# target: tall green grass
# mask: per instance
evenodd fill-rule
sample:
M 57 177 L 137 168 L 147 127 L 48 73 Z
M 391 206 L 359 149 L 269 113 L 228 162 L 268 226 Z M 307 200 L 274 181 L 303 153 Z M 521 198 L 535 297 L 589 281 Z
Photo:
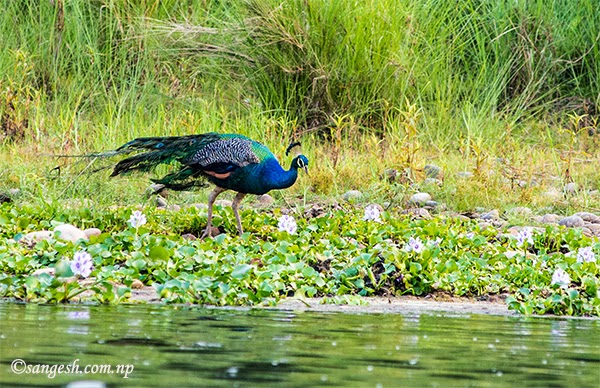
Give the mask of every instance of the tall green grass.
M 453 154 L 451 163 L 468 169 L 496 156 L 517 153 L 528 145 L 561 149 L 567 137 L 554 130 L 571 113 L 588 114 L 593 127 L 600 102 L 600 17 L 594 0 L 566 0 L 540 1 L 427 0 L 407 1 L 247 0 L 242 2 L 157 0 L 25 0 L 0 3 L 0 132 L 3 154 L 1 180 L 10 182 L 17 173 L 11 170 L 18 154 L 76 153 L 112 148 L 136 136 L 168 135 L 212 131 L 242 132 L 264 142 L 280 155 L 293 136 L 303 138 L 306 153 L 322 167 L 311 179 L 311 187 L 318 192 L 378 180 L 384 167 L 421 167 L 432 155 Z

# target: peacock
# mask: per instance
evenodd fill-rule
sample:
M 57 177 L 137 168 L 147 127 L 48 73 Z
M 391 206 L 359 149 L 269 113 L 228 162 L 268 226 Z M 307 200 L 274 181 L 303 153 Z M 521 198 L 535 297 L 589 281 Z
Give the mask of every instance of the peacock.
M 216 186 L 209 195 L 208 204 L 207 225 L 201 238 L 211 235 L 213 207 L 216 198 L 225 191 L 230 190 L 237 192 L 232 204 L 239 234 L 244 234 L 239 213 L 239 207 L 242 200 L 247 194 L 262 195 L 272 190 L 288 188 L 294 184 L 298 176 L 298 169 L 308 170 L 308 158 L 301 154 L 293 158 L 289 171 L 284 169 L 270 150 L 264 145 L 245 136 L 237 134 L 221 134 L 212 132 L 192 135 L 164 137 L 145 137 L 137 138 L 108 153 L 95 155 L 100 156 L 109 156 L 136 153 L 116 163 L 111 177 L 135 171 L 149 171 L 161 164 L 178 163 L 179 169 L 160 178 L 151 180 L 161 187 L 179 191 L 204 186 L 207 179 Z M 301 143 L 293 143 L 286 149 L 286 156 L 291 149 Z

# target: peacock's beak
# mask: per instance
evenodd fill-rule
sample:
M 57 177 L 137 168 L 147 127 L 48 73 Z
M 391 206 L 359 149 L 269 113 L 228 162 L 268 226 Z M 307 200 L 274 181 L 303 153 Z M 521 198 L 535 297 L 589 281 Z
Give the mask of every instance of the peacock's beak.
M 308 166 L 304 166 L 303 168 L 306 174 L 308 174 Z

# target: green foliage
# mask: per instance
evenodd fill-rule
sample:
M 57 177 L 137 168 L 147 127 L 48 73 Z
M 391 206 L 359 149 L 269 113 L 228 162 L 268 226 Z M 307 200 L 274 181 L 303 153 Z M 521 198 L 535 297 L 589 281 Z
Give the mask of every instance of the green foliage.
M 469 223 L 443 218 L 425 221 L 384 213 L 382 223 L 362 220 L 358 210 L 330 211 L 321 217 L 298 220 L 298 232 L 293 235 L 277 230 L 277 214 L 245 210 L 243 216 L 247 233 L 241 238 L 229 233 L 205 240 L 185 240 L 176 230 L 205 215 L 192 208 L 172 214 L 145 209 L 149 223 L 138 229 L 130 228 L 125 222 L 131 213 L 130 208 L 93 215 L 94 225 L 104 230 L 103 234 L 75 244 L 52 238 L 30 246 L 19 241 L 25 233 L 50 226 L 43 209 L 3 205 L 0 212 L 2 242 L 0 246 L 0 296 L 36 302 L 64 302 L 76 298 L 93 299 L 103 303 L 125 302 L 131 295 L 131 287 L 135 280 L 152 287 L 164 302 L 230 305 L 275 304 L 280 298 L 324 296 L 328 302 L 356 303 L 358 296 L 389 295 L 423 295 L 442 292 L 460 296 L 478 296 L 509 293 L 507 301 L 510 308 L 528 314 L 600 315 L 600 265 L 596 262 L 578 262 L 573 252 L 590 245 L 598 256 L 600 245 L 571 230 L 567 233 L 551 228 L 534 235 L 532 246 L 519 247 L 515 239 L 490 229 L 480 230 Z M 74 280 L 68 264 L 77 250 L 85 250 L 92 256 L 95 268 L 90 279 Z M 565 289 L 551 283 L 553 272 L 559 267 L 570 275 L 571 283 Z M 423 250 L 408 251 L 406 245 L 411 238 L 423 240 Z M 61 211 L 54 214 L 55 219 L 69 220 L 71 211 Z M 32 275 L 35 270 L 54 267 L 55 275 L 45 273 Z M 228 232 L 235 232 L 233 221 L 224 223 Z M 220 217 L 230 220 L 234 217 L 228 212 Z M 83 216 L 78 223 L 90 221 Z

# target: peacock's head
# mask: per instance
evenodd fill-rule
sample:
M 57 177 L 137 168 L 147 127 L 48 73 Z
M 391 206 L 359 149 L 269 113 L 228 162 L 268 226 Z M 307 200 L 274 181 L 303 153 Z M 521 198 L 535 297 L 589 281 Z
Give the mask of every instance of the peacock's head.
M 303 168 L 307 173 L 308 171 L 308 161 L 307 157 L 301 154 L 297 156 L 292 160 L 292 168 L 297 168 L 295 169 Z

